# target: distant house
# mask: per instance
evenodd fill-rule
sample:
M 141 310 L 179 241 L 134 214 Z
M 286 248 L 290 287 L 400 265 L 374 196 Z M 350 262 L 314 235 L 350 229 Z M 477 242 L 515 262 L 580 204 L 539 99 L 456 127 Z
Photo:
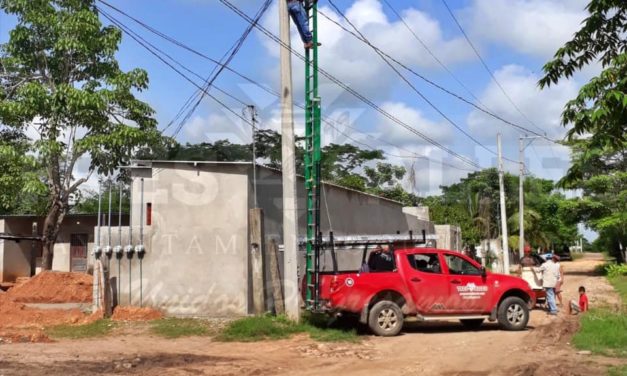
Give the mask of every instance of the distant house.
M 21 240 L 17 241 L 12 238 L 18 236 L 33 236 L 33 226 L 36 225 L 36 235 L 41 236 L 44 218 L 40 216 L 26 215 L 1 215 L 0 220 L 0 234 L 7 234 L 7 239 L 0 239 L 0 282 L 14 282 L 17 278 L 30 276 L 40 271 L 42 251 L 42 245 L 41 241 Z M 88 255 L 93 248 L 94 236 L 94 230 L 97 224 L 97 214 L 67 214 L 63 220 L 54 250 L 53 265 L 53 270 L 85 272 L 88 267 Z M 124 214 L 121 222 L 121 226 L 128 226 L 128 215 Z M 112 216 L 112 225 L 117 226 L 118 214 Z

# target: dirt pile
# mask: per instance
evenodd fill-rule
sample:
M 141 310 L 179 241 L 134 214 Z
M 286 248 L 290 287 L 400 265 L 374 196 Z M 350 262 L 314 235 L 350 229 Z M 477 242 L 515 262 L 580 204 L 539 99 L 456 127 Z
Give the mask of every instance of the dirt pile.
M 159 311 L 152 308 L 146 307 L 124 307 L 120 306 L 115 308 L 114 313 L 113 311 L 112 319 L 116 321 L 145 321 L 156 320 L 162 318 L 163 314 Z
M 52 309 L 46 310 L 27 307 L 23 304 L 13 301 L 7 293 L 0 296 L 0 328 L 12 328 L 31 327 L 42 328 L 46 326 L 65 324 L 73 324 L 81 322 L 85 316 L 79 309 L 65 310 Z
M 10 289 L 7 293 L 15 302 L 30 303 L 88 303 L 92 302 L 92 276 L 82 273 L 55 272 L 51 271 L 44 271 L 32 278 Z

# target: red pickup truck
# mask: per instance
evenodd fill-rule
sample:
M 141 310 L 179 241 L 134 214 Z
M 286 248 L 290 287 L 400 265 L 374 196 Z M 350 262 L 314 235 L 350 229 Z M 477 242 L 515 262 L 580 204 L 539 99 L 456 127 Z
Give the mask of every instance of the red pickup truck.
M 533 302 L 533 293 L 528 283 L 521 278 L 492 273 L 470 258 L 457 252 L 428 248 L 405 248 L 392 251 L 371 252 L 368 260 L 359 272 L 320 273 L 320 303 L 323 308 L 331 313 L 357 314 L 362 324 L 367 324 L 377 336 L 394 336 L 400 332 L 406 318 L 413 317 L 420 321 L 459 320 L 466 327 L 475 328 L 481 325 L 485 319 L 498 322 L 505 330 L 524 330 L 529 320 L 529 308 Z

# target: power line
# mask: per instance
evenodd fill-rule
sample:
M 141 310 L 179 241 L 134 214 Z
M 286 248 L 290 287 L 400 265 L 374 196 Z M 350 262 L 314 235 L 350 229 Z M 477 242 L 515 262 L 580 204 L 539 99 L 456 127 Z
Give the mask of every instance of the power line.
M 465 31 L 455 16 L 448 4 L 446 0 L 442 0 L 442 2 L 446 8 L 449 14 L 452 18 L 457 26 L 460 30 L 467 42 L 474 52 L 479 59 L 485 69 L 503 94 L 520 115 L 528 122 L 541 132 L 543 134 L 538 134 L 534 132 L 530 132 L 540 136 L 546 138 L 546 132 L 535 124 L 535 123 L 524 114 L 507 93 L 504 88 L 497 79 L 477 49 L 474 45 Z
M 384 110 L 373 102 L 344 83 L 323 69 L 319 67 L 319 72 L 328 79 L 363 102 L 370 107 L 374 109 L 385 117 L 423 139 L 434 146 L 444 151 L 467 164 L 473 167 L 481 169 L 480 165 L 468 158 L 450 149 L 436 141 Z M 300 53 L 294 50 L 289 46 L 285 44 L 274 34 L 258 24 L 254 26 L 268 37 L 288 50 L 302 61 L 306 61 L 305 57 Z M 221 0 L 219 1 L 249 23 L 253 22 L 251 18 L 228 0 Z
M 101 10 L 101 11 L 109 20 L 114 19 L 116 25 L 129 35 L 150 52 L 161 60 L 152 49 L 165 56 L 183 69 L 204 81 L 204 78 L 195 72 L 186 67 L 171 56 L 151 43 L 147 41 L 129 27 Z M 402 148 L 383 139 L 374 137 L 344 123 L 344 126 L 357 132 L 362 134 L 371 139 L 382 142 L 404 152 L 410 155 L 398 155 L 383 151 L 383 153 L 391 157 L 406 159 L 421 159 L 445 166 L 463 171 L 476 171 L 459 167 L 442 161 L 430 159 L 430 158 Z M 213 62 L 219 63 L 198 51 L 193 49 L 174 39 L 117 8 L 115 10 L 153 33 L 170 42 L 195 54 Z M 278 98 L 280 94 L 252 79 L 221 63 L 221 66 L 272 95 Z M 323 117 L 322 121 L 329 126 L 337 131 L 348 139 L 367 148 L 374 150 L 381 150 L 366 143 L 359 141 L 337 127 L 333 122 Z M 234 96 L 214 85 L 213 87 L 219 91 L 245 106 L 249 105 L 235 96 Z M 296 103 L 295 105 L 302 109 L 306 109 L 303 105 Z
M 398 65 L 413 75 L 428 83 L 430 85 L 461 101 L 486 114 L 506 124 L 528 133 L 530 133 L 545 138 L 550 141 L 552 141 L 542 134 L 538 133 L 523 126 L 512 122 L 478 105 L 458 94 L 431 80 L 388 54 L 372 44 L 368 45 L 377 52 Z M 342 29 L 357 39 L 367 44 L 369 43 L 366 39 L 352 31 L 323 12 L 319 10 L 318 13 L 325 17 L 329 21 Z
M 461 87 L 465 89 L 467 93 L 475 99 L 475 101 L 485 108 L 487 108 L 475 94 L 453 73 L 435 54 L 429 47 L 417 34 L 404 19 L 396 9 L 392 6 L 388 0 L 383 0 L 383 1 L 397 17 L 405 27 L 421 45 L 434 60 L 456 81 Z
M 141 38 L 135 35 L 133 31 L 129 29 L 124 25 L 120 23 L 112 16 L 99 8 L 99 12 L 112 23 L 125 32 L 138 43 L 174 71 L 200 90 L 202 90 L 205 94 L 234 115 L 250 125 L 252 124 L 244 117 L 230 108 L 224 103 L 190 78 L 182 72 L 171 63 L 154 51 L 163 52 L 155 48 L 154 50 Z M 173 59 L 164 53 L 168 58 Z M 175 64 L 183 66 L 177 62 Z M 200 77 L 199 75 L 195 74 Z
M 190 96 L 172 120 L 167 125 L 162 132 L 166 131 L 171 125 L 181 117 L 186 110 L 188 110 L 187 114 L 179 124 L 176 131 L 172 134 L 175 138 L 182 126 L 189 118 L 200 102 L 206 91 L 210 88 L 217 77 L 223 70 L 227 70 L 239 76 L 247 81 L 252 82 L 250 78 L 234 70 L 228 66 L 230 59 L 225 63 L 214 59 L 191 48 L 134 17 L 104 0 L 97 0 L 104 5 L 130 19 L 144 28 L 158 36 L 194 54 L 202 57 L 212 62 L 216 65 L 207 79 L 202 78 L 205 83 L 206 90 L 198 90 Z M 221 60 L 224 60 L 225 56 L 230 54 L 233 56 L 250 33 L 254 26 L 250 25 L 243 34 L 225 54 Z M 271 0 L 267 0 L 257 14 L 255 20 L 258 21 L 269 7 Z M 211 79 L 214 73 L 219 67 L 220 71 Z M 260 86 L 261 89 L 268 91 L 264 86 Z M 200 96 L 200 98 L 194 102 L 194 99 Z M 190 110 L 192 103 L 194 104 Z
M 240 50 L 243 44 L 252 31 L 254 26 L 258 22 L 269 7 L 272 1 L 273 0 L 266 0 L 257 14 L 253 23 L 248 26 L 239 40 L 235 44 L 235 46 L 230 53 L 224 63 L 215 67 L 213 77 L 209 76 L 206 81 L 205 88 L 208 90 L 219 76 L 233 59 Z M 184 118 L 182 119 L 173 136 L 176 137 L 187 121 L 199 105 L 204 97 L 202 93 L 197 101 L 190 109 Z
M 448 122 L 476 144 L 491 153 L 496 155 L 496 153 L 480 142 L 467 132 L 442 111 L 410 82 L 380 51 L 380 50 L 373 45 L 332 1 L 333 0 L 329 0 L 329 3 L 342 18 L 349 24 L 368 46 L 372 47 L 382 60 L 416 93 L 432 108 Z

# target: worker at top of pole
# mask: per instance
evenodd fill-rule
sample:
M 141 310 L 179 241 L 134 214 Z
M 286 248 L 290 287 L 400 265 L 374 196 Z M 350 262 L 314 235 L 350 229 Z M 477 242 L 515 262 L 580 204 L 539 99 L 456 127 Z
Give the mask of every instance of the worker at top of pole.
M 293 21 L 296 25 L 301 38 L 304 44 L 304 49 L 309 49 L 313 47 L 313 36 L 310 30 L 308 17 L 303 0 L 287 0 L 289 13 Z M 307 1 L 308 6 L 309 4 L 317 3 L 317 0 L 311 0 Z M 318 47 L 322 44 L 318 43 Z

